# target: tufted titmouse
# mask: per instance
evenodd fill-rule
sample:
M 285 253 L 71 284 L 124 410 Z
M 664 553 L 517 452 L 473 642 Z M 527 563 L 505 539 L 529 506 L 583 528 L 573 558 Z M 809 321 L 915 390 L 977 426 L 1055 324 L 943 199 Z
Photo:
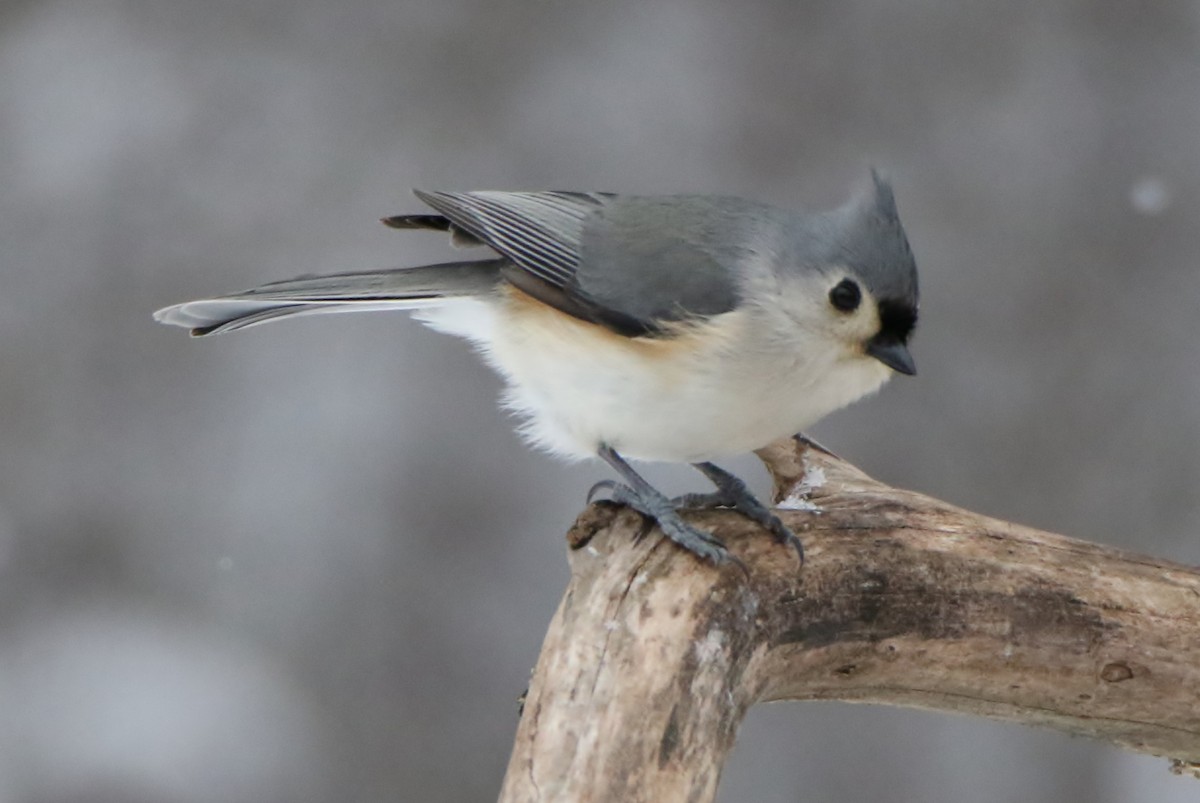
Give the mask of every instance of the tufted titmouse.
M 507 380 L 506 404 L 524 419 L 521 431 L 534 445 L 570 459 L 599 456 L 618 472 L 625 483 L 603 482 L 595 486 L 657 521 L 670 540 L 717 564 L 730 558 L 721 540 L 686 523 L 677 512 L 684 506 L 733 506 L 800 551 L 800 541 L 736 477 L 707 461 L 756 448 L 795 432 L 881 386 L 893 372 L 916 373 L 906 344 L 918 319 L 917 269 L 887 182 L 874 173 L 872 192 L 830 213 L 798 214 L 734 197 L 690 195 L 647 197 L 575 192 L 415 192 L 435 213 L 384 218 L 391 228 L 446 230 L 456 245 L 491 247 L 498 258 L 370 272 L 296 278 L 232 295 L 171 306 L 154 313 L 157 321 L 189 328 L 195 336 L 226 332 L 296 315 L 383 309 L 416 309 L 421 320 L 439 330 L 466 337 Z M 718 492 L 668 499 L 637 474 L 624 458 L 692 463 L 714 483 Z

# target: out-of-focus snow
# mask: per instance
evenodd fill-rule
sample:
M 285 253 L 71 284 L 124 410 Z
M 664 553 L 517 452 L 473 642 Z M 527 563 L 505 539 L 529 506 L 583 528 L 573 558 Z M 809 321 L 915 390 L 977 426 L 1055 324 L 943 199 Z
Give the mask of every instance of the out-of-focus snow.
M 1171 193 L 1167 183 L 1162 179 L 1151 175 L 1137 180 L 1132 186 L 1129 193 L 1130 202 L 1135 210 L 1141 214 L 1148 216 L 1156 216 L 1166 211 L 1171 205 Z

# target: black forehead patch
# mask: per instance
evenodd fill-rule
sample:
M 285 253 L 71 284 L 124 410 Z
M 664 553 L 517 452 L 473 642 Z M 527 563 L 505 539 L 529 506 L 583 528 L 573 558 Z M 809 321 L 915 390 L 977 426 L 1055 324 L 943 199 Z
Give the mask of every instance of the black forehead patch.
M 906 299 L 883 299 L 878 302 L 878 309 L 880 321 L 880 334 L 905 344 L 917 325 L 918 313 L 916 306 L 910 301 Z

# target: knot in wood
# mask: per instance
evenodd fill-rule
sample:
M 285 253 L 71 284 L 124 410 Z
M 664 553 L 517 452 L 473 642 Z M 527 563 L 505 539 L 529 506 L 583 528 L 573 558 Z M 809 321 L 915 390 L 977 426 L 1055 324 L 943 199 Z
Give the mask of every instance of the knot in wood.
M 1134 674 L 1131 668 L 1123 662 L 1112 662 L 1107 664 L 1101 669 L 1100 678 L 1106 682 L 1115 683 L 1125 681 L 1133 678 Z

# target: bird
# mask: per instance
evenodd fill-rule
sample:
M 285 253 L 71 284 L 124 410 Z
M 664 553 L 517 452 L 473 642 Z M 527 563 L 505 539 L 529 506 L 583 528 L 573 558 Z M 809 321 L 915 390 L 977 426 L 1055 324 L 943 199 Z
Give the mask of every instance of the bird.
M 908 345 L 919 315 L 917 266 L 888 180 L 872 169 L 870 187 L 831 211 L 797 212 L 729 195 L 643 195 L 565 191 L 413 192 L 433 212 L 388 216 L 381 221 L 393 229 L 442 231 L 456 247 L 490 249 L 478 259 L 363 272 L 298 277 L 227 295 L 168 306 L 153 314 L 157 320 L 207 337 L 302 315 L 405 309 L 434 329 L 466 338 L 505 380 L 504 404 L 520 419 L 519 431 L 532 446 L 569 460 L 599 457 L 620 477 L 593 485 L 588 500 L 601 492 L 641 513 L 669 539 L 700 559 L 719 565 L 735 560 L 722 539 L 684 520 L 681 509 L 728 507 L 752 519 L 805 560 L 801 541 L 740 479 L 713 462 L 801 432 L 829 413 L 879 389 L 892 375 L 917 373 Z M 691 464 L 707 477 L 716 491 L 669 498 L 644 478 L 629 460 Z

